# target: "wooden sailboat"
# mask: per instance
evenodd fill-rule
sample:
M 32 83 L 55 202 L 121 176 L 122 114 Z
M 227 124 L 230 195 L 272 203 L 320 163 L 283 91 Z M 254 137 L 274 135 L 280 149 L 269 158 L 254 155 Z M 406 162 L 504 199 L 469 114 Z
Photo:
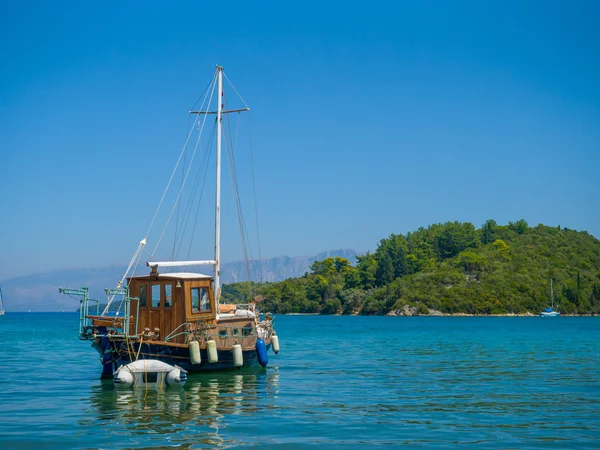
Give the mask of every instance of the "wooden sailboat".
M 142 240 L 130 263 L 126 273 L 116 289 L 107 289 L 108 304 L 100 314 L 97 300 L 88 298 L 88 288 L 59 290 L 64 293 L 81 297 L 79 338 L 91 341 L 94 348 L 100 353 L 104 377 L 110 377 L 121 366 L 138 360 L 151 359 L 178 366 L 186 372 L 225 370 L 258 364 L 266 366 L 268 359 L 267 350 L 279 351 L 279 343 L 273 325 L 273 315 L 267 314 L 261 315 L 257 307 L 260 297 L 244 299 L 239 303 L 224 305 L 220 303 L 221 292 L 220 285 L 220 231 L 222 117 L 228 113 L 248 111 L 248 107 L 232 110 L 223 109 L 223 67 L 217 66 L 212 86 L 216 93 L 216 111 L 210 111 L 210 100 L 206 102 L 207 110 L 189 112 L 198 117 L 216 116 L 216 182 L 214 258 L 209 260 L 179 261 L 147 261 L 150 273 L 139 276 L 128 276 L 129 269 L 136 266 L 147 239 Z M 214 266 L 214 275 L 208 275 L 192 271 L 168 272 L 172 270 L 198 266 Z M 118 314 L 111 313 L 109 308 L 116 298 L 121 298 Z M 95 305 L 95 313 L 90 310 Z

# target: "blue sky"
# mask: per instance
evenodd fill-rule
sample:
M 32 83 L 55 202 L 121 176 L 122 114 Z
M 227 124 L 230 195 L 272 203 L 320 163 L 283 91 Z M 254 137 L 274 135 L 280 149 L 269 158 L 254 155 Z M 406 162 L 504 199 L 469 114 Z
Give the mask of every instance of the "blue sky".
M 439 222 L 470 221 L 479 226 L 490 217 L 502 224 L 523 218 L 531 224 L 564 225 L 600 237 L 600 83 L 600 6 L 595 2 L 441 2 L 305 2 L 174 3 L 166 7 L 164 2 L 29 2 L 3 2 L 0 23 L 0 193 L 3 219 L 0 223 L 0 279 L 59 268 L 96 267 L 126 263 L 146 230 L 186 136 L 189 110 L 209 81 L 218 62 L 250 106 L 257 187 L 262 257 L 309 255 L 336 248 L 374 249 L 382 238 Z M 224 227 L 223 260 L 241 259 L 233 227 Z

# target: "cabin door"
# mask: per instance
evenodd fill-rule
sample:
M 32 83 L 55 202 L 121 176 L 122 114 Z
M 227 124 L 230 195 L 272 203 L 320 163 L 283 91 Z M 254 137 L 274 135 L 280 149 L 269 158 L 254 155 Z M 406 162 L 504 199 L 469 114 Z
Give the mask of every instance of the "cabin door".
M 173 285 L 172 283 L 154 283 L 150 282 L 150 292 L 149 327 L 152 332 L 157 328 L 159 329 L 159 340 L 164 340 L 173 330 L 174 319 Z

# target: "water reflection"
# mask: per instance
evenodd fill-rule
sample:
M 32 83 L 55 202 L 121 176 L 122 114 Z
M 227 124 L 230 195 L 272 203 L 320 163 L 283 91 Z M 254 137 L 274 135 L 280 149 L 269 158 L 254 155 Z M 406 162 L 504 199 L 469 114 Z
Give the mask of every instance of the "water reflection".
M 170 387 L 161 392 L 154 389 L 131 389 L 115 388 L 111 380 L 103 380 L 92 386 L 89 399 L 90 407 L 79 424 L 85 428 L 94 425 L 96 430 L 101 426 L 105 440 L 102 445 L 114 444 L 134 448 L 154 447 L 158 445 L 177 445 L 187 449 L 194 446 L 207 447 L 223 447 L 242 444 L 241 442 L 224 438 L 223 431 L 230 426 L 234 416 L 253 415 L 265 410 L 275 408 L 277 395 L 279 391 L 279 371 L 277 367 L 267 369 L 244 369 L 234 372 L 190 375 L 184 387 Z M 126 441 L 120 441 L 119 436 Z

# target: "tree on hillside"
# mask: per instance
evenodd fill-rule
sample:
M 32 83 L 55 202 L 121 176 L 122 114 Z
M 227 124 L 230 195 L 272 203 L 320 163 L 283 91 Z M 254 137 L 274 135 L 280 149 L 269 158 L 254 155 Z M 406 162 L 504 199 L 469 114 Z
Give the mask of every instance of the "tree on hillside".
M 473 248 L 477 247 L 478 240 L 476 231 L 474 226 L 468 222 L 464 223 L 456 222 L 449 222 L 444 224 L 442 232 L 437 237 L 437 242 L 438 252 L 440 259 L 446 259 L 451 258 L 457 255 L 462 251 L 468 248 Z
M 481 228 L 481 242 L 485 245 L 495 241 L 494 234 L 497 228 L 497 224 L 495 220 L 489 218 Z
M 374 257 L 370 252 L 365 253 L 367 254 L 361 256 L 357 256 L 357 266 L 361 283 L 361 287 L 365 289 L 369 289 L 375 286 L 376 280 L 377 269 L 378 267 L 377 262 Z
M 525 233 L 528 229 L 528 223 L 523 219 L 521 219 L 516 222 L 509 222 L 508 227 L 510 229 L 514 231 L 519 235 L 521 235 Z
M 377 266 L 375 286 L 383 286 L 390 283 L 395 279 L 394 274 L 394 268 L 393 261 L 389 253 L 385 252 L 377 261 Z
M 311 273 L 315 275 L 330 276 L 336 273 L 336 268 L 334 259 L 331 256 L 325 259 L 320 261 L 315 261 L 310 267 Z

